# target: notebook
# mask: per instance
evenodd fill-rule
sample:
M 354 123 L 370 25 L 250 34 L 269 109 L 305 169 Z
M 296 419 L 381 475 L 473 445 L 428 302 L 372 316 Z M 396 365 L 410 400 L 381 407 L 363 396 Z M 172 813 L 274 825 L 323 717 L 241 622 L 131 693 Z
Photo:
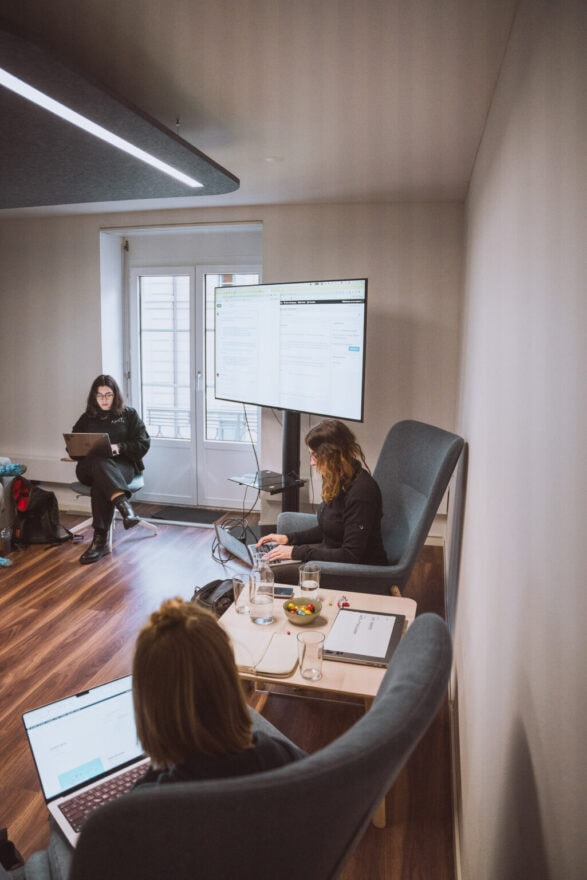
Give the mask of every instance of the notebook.
M 340 608 L 325 640 L 323 653 L 324 659 L 370 666 L 387 667 L 403 633 L 405 619 L 404 615 L 345 608 Z
M 107 433 L 64 433 L 63 435 L 67 452 L 73 458 L 78 458 L 90 455 L 105 457 L 112 457 L 110 437 Z
M 70 843 L 75 846 L 83 821 L 90 812 L 102 803 L 128 791 L 149 765 L 137 739 L 132 700 L 132 684 L 130 675 L 23 713 L 22 717 L 47 807 Z
M 219 544 L 231 555 L 250 567 L 254 567 L 257 561 L 275 545 L 271 541 L 257 549 L 256 544 L 245 544 L 240 540 L 227 528 L 218 521 L 214 523 L 216 537 Z M 292 560 L 286 559 L 266 563 L 272 568 L 285 564 L 292 564 Z

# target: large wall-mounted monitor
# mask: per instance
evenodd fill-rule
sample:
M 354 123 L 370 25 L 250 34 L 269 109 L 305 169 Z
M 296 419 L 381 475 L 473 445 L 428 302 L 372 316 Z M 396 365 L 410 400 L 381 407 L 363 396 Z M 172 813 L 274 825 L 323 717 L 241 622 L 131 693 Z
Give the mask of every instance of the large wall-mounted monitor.
M 364 406 L 367 279 L 334 280 L 217 287 L 215 291 L 215 396 L 219 399 L 362 422 Z

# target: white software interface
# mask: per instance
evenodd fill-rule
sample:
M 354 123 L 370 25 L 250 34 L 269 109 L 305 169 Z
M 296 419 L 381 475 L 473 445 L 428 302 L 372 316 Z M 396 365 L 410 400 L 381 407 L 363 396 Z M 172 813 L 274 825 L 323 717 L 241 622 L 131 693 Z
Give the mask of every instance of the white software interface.
M 23 718 L 37 767 L 45 797 L 49 799 L 142 755 L 142 750 L 137 739 L 132 700 L 131 677 L 127 677 L 26 713 Z
M 360 420 L 362 414 L 366 289 L 366 280 L 349 280 L 218 288 L 216 292 L 216 366 L 215 389 L 216 397 L 279 408 Z

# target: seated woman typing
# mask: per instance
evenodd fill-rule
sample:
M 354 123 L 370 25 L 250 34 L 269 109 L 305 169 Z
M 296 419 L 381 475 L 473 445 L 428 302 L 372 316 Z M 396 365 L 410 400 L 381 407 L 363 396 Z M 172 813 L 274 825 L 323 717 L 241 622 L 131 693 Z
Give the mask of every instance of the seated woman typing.
M 327 561 L 377 565 L 388 565 L 381 533 L 382 505 L 381 493 L 378 485 L 367 469 L 364 454 L 352 431 L 342 421 L 326 418 L 308 432 L 305 439 L 310 455 L 310 462 L 322 476 L 322 503 L 318 511 L 318 524 L 310 530 L 289 534 L 269 534 L 260 539 L 258 546 L 270 541 L 279 544 L 263 557 L 269 562 L 288 559 L 301 562 L 314 561 Z M 282 581 L 284 572 L 280 566 L 279 576 Z

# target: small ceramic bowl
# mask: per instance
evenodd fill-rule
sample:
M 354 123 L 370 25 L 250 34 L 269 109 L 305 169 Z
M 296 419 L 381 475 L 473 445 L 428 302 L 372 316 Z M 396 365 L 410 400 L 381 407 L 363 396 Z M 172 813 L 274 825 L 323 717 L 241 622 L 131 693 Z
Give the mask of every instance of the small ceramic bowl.
M 307 625 L 312 623 L 318 616 L 323 605 L 319 599 L 311 600 L 301 597 L 287 599 L 283 604 L 284 611 L 288 621 L 295 625 Z

